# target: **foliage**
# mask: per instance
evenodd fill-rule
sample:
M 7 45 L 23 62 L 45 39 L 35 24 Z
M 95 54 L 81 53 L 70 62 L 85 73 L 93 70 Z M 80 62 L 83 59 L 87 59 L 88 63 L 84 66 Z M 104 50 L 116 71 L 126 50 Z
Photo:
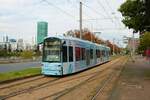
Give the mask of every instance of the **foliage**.
M 8 80 L 18 78 L 29 76 L 33 75 L 37 75 L 41 73 L 41 69 L 39 68 L 29 68 L 24 70 L 11 72 L 4 73 L 0 73 L 0 81 Z
M 20 56 L 20 52 L 8 52 L 7 50 L 3 49 L 1 50 L 0 51 L 0 57 L 9 57 L 13 56 L 18 57 Z
M 101 44 L 105 44 L 105 41 L 101 39 L 96 37 L 94 34 L 95 33 L 89 32 L 91 31 L 87 28 L 84 28 L 82 31 L 82 39 L 85 40 L 91 41 L 95 43 Z M 65 33 L 67 34 L 65 35 L 75 37 L 77 38 L 80 38 L 80 31 L 78 30 L 71 30 Z
M 127 27 L 132 28 L 136 31 L 140 31 L 140 32 L 144 31 L 144 30 L 146 26 L 145 21 L 146 23 L 145 18 L 145 5 L 143 1 L 141 0 L 128 0 L 120 6 L 119 10 L 122 14 L 124 18 L 122 21 Z
M 8 51 L 8 56 L 11 57 L 9 56 L 14 56 L 19 57 L 20 56 L 20 52 L 11 52 L 9 53 Z
M 0 50 L 0 57 L 7 57 L 8 55 L 7 51 L 5 50 Z
M 16 51 L 8 52 L 8 51 L 4 49 L 0 49 L 0 57 L 21 57 L 26 59 L 30 59 L 34 56 L 37 57 L 41 56 L 41 52 L 39 51 Z
M 22 52 L 21 53 L 21 57 L 26 58 L 24 59 L 29 59 L 33 57 L 34 53 L 33 51 L 24 51 Z
M 150 48 L 150 32 L 147 32 L 143 34 L 140 39 L 140 45 L 138 49 L 140 51 L 144 51 L 149 48 Z
M 114 51 L 116 54 L 121 52 L 121 50 L 117 45 L 113 44 L 109 41 L 105 41 L 100 38 L 97 37 L 94 33 L 90 32 L 91 31 L 87 28 L 84 28 L 82 31 L 82 39 L 85 40 L 100 44 L 107 45 L 109 48 L 110 46 L 111 51 L 111 55 L 113 51 L 113 47 L 114 47 Z M 63 36 L 70 36 L 78 38 L 80 38 L 80 31 L 78 30 L 69 30 L 71 31 L 67 31 L 66 33 L 67 34 Z

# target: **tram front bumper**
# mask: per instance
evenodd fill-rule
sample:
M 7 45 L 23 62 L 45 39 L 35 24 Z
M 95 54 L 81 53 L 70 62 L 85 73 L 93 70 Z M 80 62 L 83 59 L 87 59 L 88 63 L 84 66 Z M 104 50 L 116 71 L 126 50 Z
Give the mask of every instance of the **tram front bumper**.
M 62 69 L 61 65 L 57 64 L 52 64 L 54 65 L 48 64 L 43 64 L 42 69 L 42 74 L 47 75 L 63 75 Z

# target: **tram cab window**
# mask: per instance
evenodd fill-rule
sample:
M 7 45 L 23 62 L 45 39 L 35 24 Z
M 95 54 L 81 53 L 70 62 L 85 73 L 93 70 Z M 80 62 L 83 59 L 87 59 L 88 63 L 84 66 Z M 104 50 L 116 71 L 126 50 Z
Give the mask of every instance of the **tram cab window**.
M 73 62 L 73 47 L 69 46 L 69 62 Z
M 63 62 L 67 62 L 67 46 L 63 46 L 62 48 L 63 54 Z
M 56 62 L 60 62 L 60 41 L 58 40 L 50 39 L 52 40 L 44 41 L 43 54 L 43 61 L 46 62 L 53 62 L 51 63 Z
M 80 49 L 81 48 L 77 47 L 75 49 L 75 55 L 76 61 L 79 61 L 80 59 Z

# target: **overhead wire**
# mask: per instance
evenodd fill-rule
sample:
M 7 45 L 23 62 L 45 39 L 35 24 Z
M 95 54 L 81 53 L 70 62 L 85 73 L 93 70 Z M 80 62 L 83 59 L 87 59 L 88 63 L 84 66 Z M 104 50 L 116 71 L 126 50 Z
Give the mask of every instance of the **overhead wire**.
M 101 13 L 95 9 L 89 6 L 84 3 L 82 3 L 83 5 L 84 6 L 88 8 L 97 14 L 102 16 L 105 17 L 107 16 L 105 16 Z
M 98 3 L 101 8 L 102 6 L 102 8 L 107 15 L 108 17 L 109 15 L 110 19 L 112 22 L 113 23 L 116 25 L 116 24 L 111 17 L 103 5 L 99 0 L 97 0 Z
M 72 18 L 76 21 L 77 21 L 75 17 L 75 16 L 72 15 L 59 7 L 52 3 L 47 0 L 42 0 L 42 1 L 55 8 L 59 10 L 59 11 Z
M 96 14 L 100 16 L 103 16 L 103 18 L 107 17 L 95 9 L 89 6 L 84 3 L 82 3 L 83 5 L 84 6 L 95 13 Z M 94 19 L 97 24 L 98 19 L 97 21 L 97 19 L 98 18 Z M 93 31 L 94 30 L 93 27 L 92 23 L 91 26 Z M 86 20 L 89 21 L 93 21 L 91 20 Z M 101 27 L 103 26 L 101 25 L 100 25 Z
M 109 19 L 113 22 L 111 23 L 114 23 L 116 27 L 116 24 L 111 17 L 103 5 L 101 3 L 99 0 L 97 0 L 99 5 L 101 5 L 101 6 L 107 15 L 108 16 L 110 16 L 110 17 L 107 17 L 95 9 L 89 6 L 84 3 L 82 3 L 83 5 L 84 6 L 91 10 L 95 13 L 99 15 L 104 17 L 104 19 Z M 40 1 L 45 2 L 49 5 L 57 9 L 66 15 L 74 19 L 74 20 L 78 22 L 79 21 L 75 18 L 76 17 L 71 14 L 67 12 L 59 7 L 52 3 L 47 0 L 42 0 Z M 96 20 L 101 20 L 99 19 L 95 19 Z M 85 13 L 84 12 L 84 14 L 85 14 Z M 89 15 L 88 14 L 88 16 L 89 16 Z M 91 20 L 91 19 L 90 18 L 90 20 Z M 94 19 L 93 19 L 93 20 L 94 20 Z
M 108 0 L 105 0 L 105 1 L 108 6 L 112 11 L 113 14 L 114 10 L 113 10 L 111 5 L 110 7 L 110 2 L 109 4 Z M 115 14 L 114 16 L 116 20 L 117 20 L 119 25 L 122 26 L 122 23 L 121 25 L 120 21 L 116 16 Z
M 79 7 L 78 7 L 73 4 L 72 4 L 70 0 L 68 0 L 68 4 L 69 2 L 72 6 L 73 7 L 74 7 L 79 10 Z M 93 17 L 91 16 L 90 16 L 84 12 L 82 12 L 83 14 L 83 18 L 84 16 L 85 15 L 87 17 Z M 83 20 L 84 20 L 85 19 L 83 19 Z M 78 21 L 79 21 L 79 20 L 78 19 Z

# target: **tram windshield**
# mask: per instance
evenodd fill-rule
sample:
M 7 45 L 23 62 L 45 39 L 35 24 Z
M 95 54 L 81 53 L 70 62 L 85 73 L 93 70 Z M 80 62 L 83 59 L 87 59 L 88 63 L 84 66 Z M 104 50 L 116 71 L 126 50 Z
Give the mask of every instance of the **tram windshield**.
M 43 51 L 44 49 L 43 56 L 43 61 L 46 62 L 60 62 L 61 57 L 60 56 L 60 42 L 61 44 L 60 40 L 56 39 L 50 39 L 44 42 L 44 46 Z

